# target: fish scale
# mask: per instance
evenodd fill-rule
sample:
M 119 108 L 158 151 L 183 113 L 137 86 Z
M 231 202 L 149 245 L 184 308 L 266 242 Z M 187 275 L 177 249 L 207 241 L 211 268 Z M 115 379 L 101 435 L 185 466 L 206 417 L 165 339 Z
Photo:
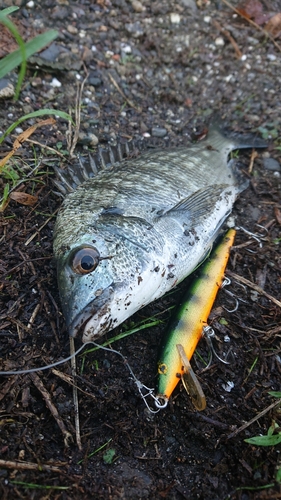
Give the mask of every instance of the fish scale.
M 229 153 L 236 149 L 266 147 L 265 141 L 252 137 L 226 137 L 217 125 L 209 129 L 208 135 L 201 141 L 185 147 L 148 151 L 135 158 L 128 158 L 108 168 L 103 168 L 97 172 L 95 164 L 88 179 L 66 196 L 57 218 L 54 239 L 54 254 L 57 262 L 58 282 L 63 310 L 70 335 L 81 334 L 84 342 L 96 339 L 124 321 L 142 307 L 169 291 L 193 271 L 205 257 L 225 220 L 231 211 L 236 198 L 247 187 L 247 180 L 237 171 L 235 160 L 229 160 Z M 85 171 L 79 175 L 72 171 L 70 178 L 77 179 L 88 175 Z M 66 174 L 59 174 L 61 182 Z M 71 181 L 67 180 L 71 189 Z

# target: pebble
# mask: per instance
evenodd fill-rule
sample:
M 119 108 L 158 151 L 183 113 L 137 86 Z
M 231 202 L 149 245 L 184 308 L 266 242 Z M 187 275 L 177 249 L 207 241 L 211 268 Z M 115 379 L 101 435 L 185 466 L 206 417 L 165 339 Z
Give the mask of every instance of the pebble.
M 281 171 L 281 167 L 279 162 L 276 159 L 272 158 L 264 158 L 263 162 L 264 166 L 265 169 L 268 170 L 272 171 L 276 171 L 280 172 Z
M 136 22 L 134 23 L 125 23 L 125 27 L 126 31 L 130 34 L 135 38 L 138 38 L 144 35 L 144 31 L 140 22 Z
M 99 143 L 99 139 L 98 138 L 95 134 L 91 133 L 87 133 L 81 132 L 79 134 L 79 142 L 80 144 L 94 147 L 95 146 Z
M 70 25 L 67 26 L 67 31 L 72 34 L 77 34 L 78 32 L 78 31 L 77 27 L 74 26 L 70 24 Z
M 224 46 L 225 44 L 224 39 L 221 37 L 217 37 L 215 40 L 215 45 L 218 46 Z
M 267 54 L 267 59 L 269 59 L 271 61 L 275 61 L 277 57 L 275 56 L 277 55 L 271 54 Z
M 11 98 L 13 97 L 15 93 L 15 89 L 13 84 L 7 79 L 3 79 L 0 79 L 0 98 L 4 99 L 7 98 Z
M 93 87 L 97 87 L 101 85 L 102 83 L 101 79 L 97 77 L 91 76 L 90 76 L 88 80 L 89 84 L 93 86 Z
M 132 6 L 135 12 L 141 13 L 142 12 L 146 9 L 139 0 L 132 0 L 131 3 Z
M 195 1 L 193 0 L 181 0 L 181 2 L 185 8 L 190 8 L 192 11 L 196 12 L 197 10 L 197 6 Z
M 60 85 L 62 85 L 60 81 L 55 78 L 54 77 L 50 83 L 51 86 L 55 88 L 58 88 L 62 86 Z
M 222 384 L 223 389 L 227 392 L 231 392 L 231 391 L 234 387 L 234 383 L 231 381 L 227 381 L 227 383 L 226 384 Z
M 151 131 L 151 135 L 155 137 L 162 138 L 166 136 L 167 132 L 168 131 L 164 128 L 157 127 L 153 127 Z
M 122 42 L 121 41 L 120 47 L 121 51 L 125 53 L 126 54 L 131 54 L 132 52 L 131 46 L 126 43 Z
M 170 19 L 172 24 L 179 24 L 181 20 L 181 18 L 179 14 L 177 13 L 171 13 L 170 15 Z

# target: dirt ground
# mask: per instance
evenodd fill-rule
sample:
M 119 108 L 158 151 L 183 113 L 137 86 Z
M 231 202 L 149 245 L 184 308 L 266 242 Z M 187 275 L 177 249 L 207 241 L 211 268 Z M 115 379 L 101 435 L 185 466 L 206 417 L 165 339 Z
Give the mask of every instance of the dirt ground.
M 18 102 L 8 99 L 0 100 L 0 128 L 2 132 L 20 116 L 44 108 L 53 108 L 65 111 L 75 108 L 77 85 L 89 73 L 82 94 L 80 136 L 76 151 L 87 161 L 97 142 L 103 147 L 121 140 L 139 139 L 160 145 L 189 143 L 195 128 L 202 130 L 214 114 L 220 115 L 231 130 L 255 133 L 268 139 L 270 148 L 255 158 L 250 175 L 250 186 L 237 201 L 234 211 L 237 225 L 260 235 L 259 241 L 239 230 L 228 266 L 229 274 L 236 273 L 227 289 L 239 299 L 237 311 L 232 312 L 236 302 L 224 289 L 220 291 L 209 321 L 216 333 L 215 348 L 222 357 L 231 347 L 231 364 L 226 365 L 214 359 L 209 369 L 201 373 L 208 355 L 207 344 L 202 339 L 192 362 L 207 397 L 207 408 L 202 412 L 196 411 L 180 383 L 167 408 L 156 414 L 149 413 L 121 357 L 112 352 L 100 350 L 77 356 L 77 378 L 82 446 L 81 451 L 76 443 L 71 368 L 68 362 L 55 368 L 24 375 L 0 376 L 0 494 L 2 499 L 166 499 L 176 500 L 269 499 L 281 498 L 281 490 L 276 478 L 280 462 L 278 446 L 260 447 L 245 443 L 244 438 L 267 433 L 273 421 L 280 427 L 280 411 L 268 391 L 280 391 L 281 279 L 281 198 L 280 136 L 281 110 L 281 38 L 269 38 L 262 30 L 269 18 L 281 11 L 279 0 L 262 1 L 264 19 L 256 19 L 257 27 L 237 15 L 224 2 L 183 0 L 97 0 L 40 0 L 22 7 L 12 18 L 19 20 L 23 35 L 29 37 L 47 28 L 56 28 L 60 34 L 55 43 L 67 49 L 62 58 L 46 65 L 39 57 L 32 60 Z M 60 306 L 52 248 L 54 221 L 62 199 L 53 185 L 53 165 L 78 164 L 78 160 L 67 156 L 66 136 L 68 124 L 58 117 L 55 124 L 37 129 L 30 139 L 39 143 L 25 142 L 12 160 L 13 171 L 26 181 L 15 189 L 39 197 L 34 206 L 27 206 L 12 200 L 0 217 L 0 300 L 1 370 L 23 369 L 49 364 L 69 356 L 69 340 Z M 110 344 L 125 356 L 137 378 L 149 388 L 156 384 L 158 346 L 174 306 L 188 285 L 185 281 L 172 293 L 142 310 L 115 331 L 108 334 L 104 340 L 157 319 L 159 323 Z M 1 159 L 11 148 L 14 137 L 8 136 L 0 148 Z M 8 172 L 0 177 L 1 192 L 9 179 Z M 244 170 L 249 170 L 250 155 L 244 155 Z M 30 120 L 20 125 L 23 130 L 35 122 Z M 244 286 L 239 277 L 245 278 L 251 283 Z M 11 4 L 0 0 L 0 8 Z M 240 429 L 256 417 L 256 421 Z

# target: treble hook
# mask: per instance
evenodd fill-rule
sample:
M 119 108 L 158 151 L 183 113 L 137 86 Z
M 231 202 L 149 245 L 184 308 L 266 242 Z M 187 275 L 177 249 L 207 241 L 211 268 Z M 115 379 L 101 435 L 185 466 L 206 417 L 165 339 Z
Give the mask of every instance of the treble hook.
M 235 227 L 236 230 L 241 230 L 248 235 L 254 239 L 258 243 L 260 248 L 262 248 L 262 241 L 260 240 L 265 239 L 265 238 L 268 233 L 268 232 L 267 228 L 256 223 L 255 224 L 255 225 L 265 230 L 265 234 L 263 235 L 258 235 L 252 232 L 241 226 Z M 256 253 L 255 251 L 248 249 L 247 250 L 252 253 Z
M 215 333 L 212 327 L 208 325 L 204 327 L 203 326 L 203 330 L 202 334 L 206 340 L 207 343 L 210 350 L 210 359 L 207 366 L 203 371 L 207 370 L 210 366 L 214 355 L 218 360 L 224 364 L 230 364 L 230 362 L 226 361 L 227 360 L 221 358 L 216 352 L 213 345 L 211 338 L 211 337 L 215 337 Z M 231 349 L 229 349 L 225 357 L 227 358 L 229 354 Z
M 231 283 L 231 282 L 230 278 L 226 277 L 225 277 L 222 283 L 221 288 L 225 288 L 225 292 L 235 301 L 235 306 L 234 308 L 230 310 L 225 307 L 224 305 L 222 306 L 228 313 L 232 313 L 236 312 L 239 306 L 239 301 L 246 303 L 248 302 L 239 297 L 237 298 L 234 294 L 234 293 L 226 289 L 225 287 L 229 286 Z

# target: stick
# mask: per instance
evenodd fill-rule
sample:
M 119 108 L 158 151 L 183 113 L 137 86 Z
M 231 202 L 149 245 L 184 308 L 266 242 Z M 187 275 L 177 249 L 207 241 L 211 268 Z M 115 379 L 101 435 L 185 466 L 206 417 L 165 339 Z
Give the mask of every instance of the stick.
M 73 384 L 73 399 L 74 407 L 75 419 L 76 441 L 79 450 L 83 449 L 82 448 L 80 429 L 79 410 L 79 405 L 78 394 L 76 384 Z M 71 371 L 74 382 L 76 378 L 76 363 L 75 350 L 74 339 L 75 338 L 71 337 L 69 338 L 70 342 L 70 354 L 72 355 L 71 362 Z
M 216 28 L 227 38 L 233 47 L 236 55 L 239 60 L 242 56 L 243 55 L 238 46 L 238 45 L 230 33 L 226 30 L 215 20 L 213 20 L 213 23 Z
M 274 39 L 272 35 L 253 21 L 253 20 L 250 19 L 242 13 L 236 8 L 231 5 L 227 0 L 222 0 L 222 2 L 235 12 L 237 14 L 243 18 L 250 24 L 260 31 L 271 40 L 278 50 L 281 52 L 281 48 Z
M 239 282 L 244 284 L 248 286 L 256 291 L 260 294 L 265 296 L 275 304 L 281 308 L 281 302 L 277 299 L 271 295 L 264 291 L 264 290 L 254 283 L 253 283 L 247 279 L 229 270 L 227 270 L 227 274 Z
M 36 470 L 38 471 L 43 470 L 55 472 L 60 472 L 61 474 L 61 469 L 57 466 L 50 465 L 46 464 L 40 464 L 28 462 L 20 462 L 5 460 L 0 459 L 0 467 L 5 468 L 20 470 Z M 68 462 L 63 462 L 59 465 L 64 467 L 67 463 Z
M 256 416 L 252 419 L 244 424 L 233 432 L 227 436 L 227 439 L 233 438 L 234 437 L 239 433 L 241 432 L 253 423 L 263 416 L 269 411 L 274 408 L 280 405 L 280 400 L 278 400 L 270 405 Z
M 39 376 L 35 373 L 30 373 L 29 376 L 36 387 L 41 393 L 43 397 L 45 400 L 46 404 L 56 421 L 64 437 L 64 440 L 65 446 L 69 446 L 69 442 L 72 438 L 71 434 L 68 432 L 65 426 L 63 421 L 60 416 L 57 409 L 53 403 L 52 403 L 50 394 L 44 386 Z

